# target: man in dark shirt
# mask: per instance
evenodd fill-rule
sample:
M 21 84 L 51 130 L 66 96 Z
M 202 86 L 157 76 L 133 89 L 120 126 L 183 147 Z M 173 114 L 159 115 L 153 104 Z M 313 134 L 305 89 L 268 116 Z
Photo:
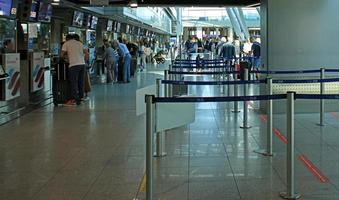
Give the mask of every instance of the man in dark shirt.
M 254 40 L 253 38 L 252 41 L 252 45 L 251 50 L 253 58 L 252 56 L 252 62 L 253 70 L 259 70 L 259 69 L 261 65 L 261 47 L 259 42 Z M 256 78 L 259 79 L 258 74 L 256 74 Z
M 255 41 L 254 41 L 252 45 L 251 50 L 253 57 L 253 67 L 255 68 L 259 68 L 260 66 L 260 61 L 261 53 L 260 51 L 261 47 L 259 42 Z
M 223 44 L 223 46 L 221 48 L 220 57 L 224 58 L 226 60 L 231 60 L 235 58 L 236 56 L 235 51 L 235 47 L 232 43 L 227 40 L 227 42 Z

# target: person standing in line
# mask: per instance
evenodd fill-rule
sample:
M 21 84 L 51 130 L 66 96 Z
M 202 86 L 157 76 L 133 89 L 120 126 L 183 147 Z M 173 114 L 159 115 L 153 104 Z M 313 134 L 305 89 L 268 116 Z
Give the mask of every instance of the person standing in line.
M 219 55 L 222 59 L 223 57 L 226 62 L 227 60 L 227 64 L 232 64 L 233 59 L 237 58 L 236 57 L 236 52 L 235 47 L 232 43 L 230 38 L 228 38 L 221 48 L 221 50 Z
M 246 40 L 246 41 L 243 46 L 242 51 L 244 55 L 244 57 L 250 57 L 251 55 L 252 44 L 250 39 Z M 251 61 L 249 59 L 245 59 L 247 60 Z
M 123 42 L 122 44 L 122 40 L 120 37 L 119 40 L 114 40 L 114 45 L 119 49 L 121 57 L 122 57 L 123 69 L 123 79 L 124 83 L 129 83 L 130 81 L 130 72 L 131 56 L 127 47 Z
M 114 55 L 113 60 L 114 60 L 113 67 L 113 82 L 116 83 L 118 82 L 119 64 L 119 52 L 118 54 L 119 49 L 115 47 L 114 48 L 114 43 L 112 42 L 110 42 L 111 46 L 113 50 Z
M 260 41 L 259 43 L 260 38 L 257 38 L 256 41 L 253 37 L 252 40 L 251 53 L 253 57 L 252 58 L 252 64 L 253 70 L 258 71 L 261 65 L 261 48 Z M 259 78 L 258 73 L 256 73 L 256 77 L 257 79 Z
M 130 53 L 131 57 L 131 62 L 130 66 L 131 66 L 130 68 L 131 76 L 134 77 L 137 66 L 137 58 L 139 47 L 134 43 L 130 41 L 127 41 L 129 40 L 125 38 L 124 37 L 123 42 L 127 47 Z
M 112 83 L 114 80 L 114 60 L 115 54 L 113 49 L 109 43 L 107 43 L 109 42 L 105 43 L 105 51 L 103 60 L 104 60 L 107 71 L 107 83 Z
M 79 41 L 76 39 L 79 39 L 79 35 L 75 34 L 76 35 L 68 35 L 66 38 L 66 42 L 63 44 L 61 54 L 61 58 L 64 59 L 67 55 L 69 62 L 69 77 L 71 89 L 71 97 L 72 99 L 67 102 L 66 105 L 74 105 L 75 103 L 80 106 L 81 102 L 81 101 L 84 97 L 84 80 L 85 60 L 85 56 L 88 57 L 87 52 L 84 48 L 83 44 Z

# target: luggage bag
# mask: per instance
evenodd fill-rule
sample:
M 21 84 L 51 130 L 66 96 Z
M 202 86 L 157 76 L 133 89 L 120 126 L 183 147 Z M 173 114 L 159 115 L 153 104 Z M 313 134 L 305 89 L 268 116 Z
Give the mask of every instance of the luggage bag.
M 67 78 L 67 68 L 68 68 L 67 64 L 63 62 L 59 62 L 53 72 L 52 84 L 52 88 L 53 102 L 55 106 L 58 106 L 60 104 L 65 104 L 70 98 L 70 84 Z

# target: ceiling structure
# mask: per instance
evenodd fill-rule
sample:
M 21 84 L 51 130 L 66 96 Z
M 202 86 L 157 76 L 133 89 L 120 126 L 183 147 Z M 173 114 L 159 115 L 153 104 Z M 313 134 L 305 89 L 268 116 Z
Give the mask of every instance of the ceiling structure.
M 206 7 L 211 6 L 211 7 L 220 6 L 257 6 L 260 4 L 260 0 L 212 0 L 214 1 L 206 0 L 171 0 L 173 1 L 167 0 L 138 0 L 138 6 L 153 6 L 155 7 L 160 6 L 158 7 L 165 6 L 202 6 Z M 128 0 L 109 0 L 109 4 L 113 6 L 126 6 L 128 5 L 130 1 Z M 89 6 L 90 4 L 90 0 L 67 0 L 74 3 L 75 3 L 79 5 L 84 5 Z

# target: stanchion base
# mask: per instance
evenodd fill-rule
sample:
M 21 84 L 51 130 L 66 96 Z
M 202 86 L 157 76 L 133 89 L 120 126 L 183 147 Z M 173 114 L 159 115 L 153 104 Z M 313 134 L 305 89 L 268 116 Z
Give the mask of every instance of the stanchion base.
M 159 155 L 156 153 L 153 154 L 153 157 L 155 157 L 159 158 L 167 156 L 167 153 L 164 152 Z
M 295 200 L 301 198 L 301 195 L 299 194 L 294 194 L 293 197 L 292 197 L 288 195 L 287 196 L 287 192 L 281 192 L 279 195 L 281 198 L 289 200 Z
M 273 157 L 274 155 L 274 153 L 268 153 L 267 150 L 263 149 L 258 149 L 260 150 L 255 150 L 252 152 L 259 154 L 264 155 L 262 156 L 266 156 Z
M 325 126 L 325 124 L 316 123 L 318 124 L 315 125 L 321 126 Z
M 240 128 L 245 129 L 249 129 L 253 127 L 249 126 L 240 126 Z

